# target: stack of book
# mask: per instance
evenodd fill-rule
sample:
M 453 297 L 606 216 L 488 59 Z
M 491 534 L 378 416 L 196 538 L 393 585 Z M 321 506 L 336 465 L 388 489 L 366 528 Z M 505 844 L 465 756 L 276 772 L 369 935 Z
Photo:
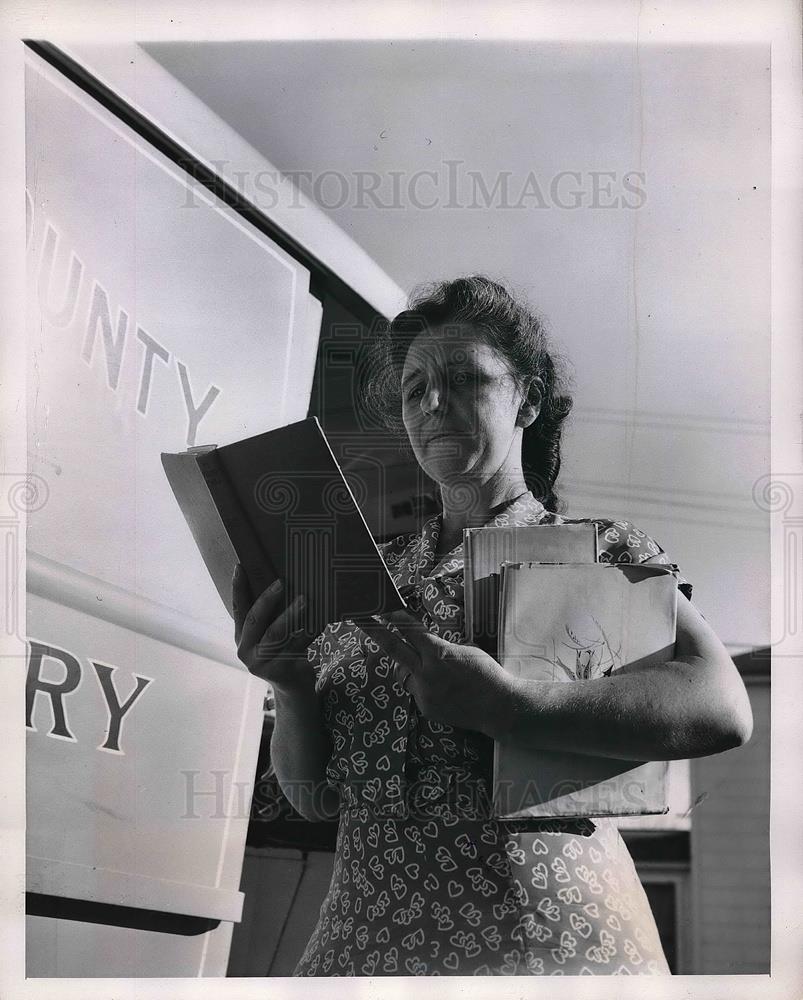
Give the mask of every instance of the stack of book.
M 667 567 L 599 562 L 596 526 L 592 524 L 553 525 L 467 529 L 464 534 L 467 638 L 493 654 L 505 669 L 519 679 L 557 683 L 586 683 L 627 671 L 647 669 L 672 658 L 675 644 L 677 593 L 676 581 Z M 535 749 L 509 741 L 494 744 L 493 814 L 506 819 L 637 815 L 667 812 L 668 763 L 623 760 L 584 753 L 583 732 L 578 729 L 575 749 L 570 752 Z

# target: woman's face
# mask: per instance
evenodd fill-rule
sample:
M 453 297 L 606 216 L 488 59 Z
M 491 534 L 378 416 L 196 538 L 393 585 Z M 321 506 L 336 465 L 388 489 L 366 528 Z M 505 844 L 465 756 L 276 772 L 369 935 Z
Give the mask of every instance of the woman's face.
M 463 327 L 457 332 L 451 327 L 447 330 L 441 327 L 419 334 L 408 349 L 402 373 L 402 417 L 413 450 L 419 464 L 432 479 L 441 484 L 463 480 L 483 484 L 507 464 L 513 470 L 521 468 L 521 428 L 516 423 L 523 397 L 505 362 L 476 329 Z

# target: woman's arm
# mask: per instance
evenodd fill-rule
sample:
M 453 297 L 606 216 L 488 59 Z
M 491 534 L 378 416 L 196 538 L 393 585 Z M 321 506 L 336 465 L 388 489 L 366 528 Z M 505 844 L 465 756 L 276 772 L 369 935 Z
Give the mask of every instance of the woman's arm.
M 752 730 L 752 714 L 745 687 L 731 658 L 708 624 L 686 597 L 678 597 L 675 659 L 657 666 L 638 667 L 631 664 L 611 677 L 575 682 L 543 682 L 515 678 L 479 647 L 448 642 L 433 634 L 406 612 L 395 612 L 387 617 L 400 631 L 400 635 L 379 624 L 360 626 L 396 660 L 397 679 L 407 688 L 425 717 L 455 726 L 477 730 L 501 742 L 513 742 L 542 749 L 577 752 L 629 760 L 668 760 L 706 756 L 736 747 L 748 741 Z
M 670 662 L 641 669 L 627 666 L 615 676 L 575 683 L 530 681 L 511 677 L 503 687 L 484 732 L 503 743 L 509 741 L 549 750 L 582 751 L 590 754 L 632 760 L 666 760 L 691 758 L 718 753 L 747 743 L 752 733 L 752 713 L 746 690 L 735 665 L 720 640 L 692 604 L 679 595 L 675 655 Z
M 304 599 L 299 595 L 283 612 L 284 594 L 282 581 L 277 581 L 254 600 L 245 573 L 238 564 L 234 574 L 232 603 L 238 656 L 252 674 L 270 683 L 274 692 L 276 717 L 270 748 L 272 765 L 283 794 L 303 817 L 312 821 L 335 818 L 339 810 L 339 793 L 326 782 L 325 769 L 331 750 L 321 715 L 320 705 L 315 688 L 315 671 L 307 656 L 308 637 L 299 626 L 303 619 Z
M 325 769 L 332 750 L 321 717 L 320 704 L 314 688 L 314 679 L 307 677 L 296 683 L 274 685 L 276 719 L 270 746 L 271 759 L 281 790 L 296 810 L 306 819 L 313 821 L 335 819 L 340 811 L 339 792 L 326 782 Z

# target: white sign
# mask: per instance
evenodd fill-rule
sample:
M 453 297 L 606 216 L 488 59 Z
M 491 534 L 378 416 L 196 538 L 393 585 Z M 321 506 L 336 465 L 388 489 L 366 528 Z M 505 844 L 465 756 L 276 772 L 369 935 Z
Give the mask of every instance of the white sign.
M 221 444 L 306 417 L 317 349 L 320 307 L 308 294 L 308 272 L 89 98 L 32 55 L 26 73 L 27 185 L 29 290 L 29 458 L 31 470 L 47 481 L 48 502 L 29 517 L 28 546 L 33 552 L 228 631 L 230 624 L 162 472 L 159 453 L 207 443 Z

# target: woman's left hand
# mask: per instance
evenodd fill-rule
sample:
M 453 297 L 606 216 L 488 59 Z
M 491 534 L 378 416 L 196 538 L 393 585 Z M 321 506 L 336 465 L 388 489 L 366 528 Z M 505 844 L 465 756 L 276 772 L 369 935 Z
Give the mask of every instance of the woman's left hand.
M 410 693 L 422 715 L 431 720 L 463 728 L 487 733 L 506 706 L 513 679 L 492 656 L 476 646 L 450 642 L 428 631 L 422 623 L 407 611 L 396 611 L 384 617 L 400 630 L 401 635 L 378 623 L 361 623 L 359 627 L 396 661 L 396 681 Z

